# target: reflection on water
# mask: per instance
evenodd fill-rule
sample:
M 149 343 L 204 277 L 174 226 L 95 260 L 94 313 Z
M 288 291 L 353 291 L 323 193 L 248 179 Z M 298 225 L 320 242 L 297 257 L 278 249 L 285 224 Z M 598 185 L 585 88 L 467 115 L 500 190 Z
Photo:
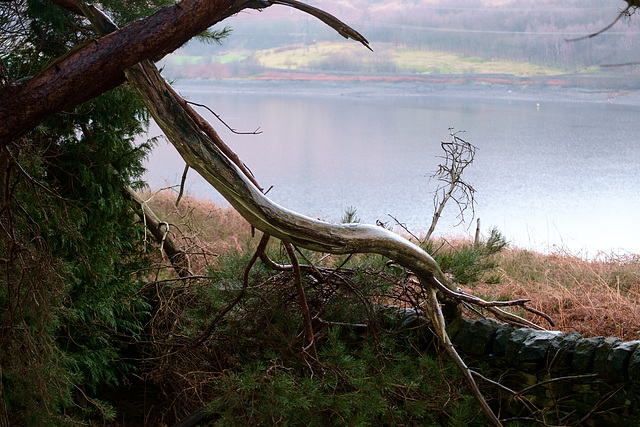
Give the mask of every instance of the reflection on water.
M 446 92 L 422 93 L 404 85 L 400 94 L 386 91 L 362 93 L 352 86 L 291 83 L 277 83 L 277 91 L 247 90 L 239 83 L 220 82 L 210 86 L 185 85 L 176 87 L 189 99 L 210 106 L 233 127 L 241 131 L 263 130 L 260 135 L 233 135 L 202 111 L 253 172 L 264 188 L 273 187 L 268 196 L 287 208 L 315 217 L 337 221 L 348 206 L 355 206 L 363 222 L 390 221 L 389 213 L 416 232 L 428 229 L 433 211 L 432 193 L 436 185 L 428 176 L 439 167 L 440 142 L 449 140 L 449 127 L 466 132 L 460 136 L 478 147 L 475 163 L 469 168 L 466 178 L 476 190 L 476 216 L 481 217 L 484 234 L 494 225 L 520 247 L 548 250 L 558 245 L 589 256 L 599 251 L 640 253 L 640 228 L 637 223 L 640 210 L 640 149 L 635 130 L 639 107 L 602 102 L 573 102 L 545 99 L 544 93 L 536 100 L 521 100 L 491 91 L 484 97 L 451 96 Z M 184 164 L 172 148 L 163 142 L 154 150 L 147 165 L 149 182 L 156 188 L 179 183 Z M 223 202 L 220 196 L 192 171 L 186 187 L 192 194 Z M 452 205 L 436 231 L 442 234 L 468 233 L 457 217 Z M 272 83 L 254 83 L 266 88 Z M 150 133 L 159 133 L 153 126 Z

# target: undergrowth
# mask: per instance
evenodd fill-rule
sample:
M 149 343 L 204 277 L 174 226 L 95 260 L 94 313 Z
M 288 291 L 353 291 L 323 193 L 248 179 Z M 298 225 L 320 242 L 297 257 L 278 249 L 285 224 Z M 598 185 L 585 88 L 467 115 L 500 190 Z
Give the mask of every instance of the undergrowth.
M 320 360 L 313 360 L 304 349 L 303 321 L 291 271 L 277 271 L 259 262 L 252 267 L 244 296 L 216 325 L 200 346 L 188 347 L 237 296 L 243 286 L 243 275 L 259 239 L 237 214 L 202 201 L 186 199 L 176 209 L 171 198 L 159 194 L 149 202 L 183 233 L 182 241 L 196 248 L 204 241 L 208 250 L 191 250 L 192 260 L 198 278 L 190 282 L 175 279 L 168 269 L 150 292 L 153 310 L 143 338 L 136 345 L 139 371 L 136 377 L 144 386 L 143 421 L 149 424 L 173 423 L 204 407 L 209 425 L 485 425 L 485 421 L 455 366 L 440 358 L 431 338 L 423 336 L 415 329 L 423 297 L 411 274 L 378 255 L 331 256 L 303 250 L 298 253 L 300 263 L 314 265 L 318 271 L 308 270 L 303 274 L 305 291 L 313 319 L 313 330 Z M 586 261 L 564 254 L 543 255 L 507 247 L 505 237 L 493 229 L 488 238 L 475 243 L 454 238 L 425 244 L 444 270 L 468 292 L 489 299 L 530 298 L 532 306 L 551 315 L 562 331 L 577 330 L 586 335 L 617 335 L 627 339 L 640 328 L 637 303 L 639 269 L 637 259 Z M 290 263 L 281 244 L 273 241 L 266 250 L 270 258 L 283 265 Z M 483 390 L 489 400 L 495 390 Z M 117 425 L 134 425 L 121 419 Z M 517 312 L 537 322 L 529 313 Z M 320 269 L 325 280 L 317 279 Z M 131 387 L 142 387 L 133 380 Z
M 621 257 L 613 256 L 603 256 L 598 259 L 588 261 L 567 253 L 541 254 L 525 250 L 509 249 L 495 257 L 499 266 L 496 271 L 500 278 L 500 285 L 478 282 L 467 288 L 469 292 L 485 298 L 501 300 L 523 298 L 531 299 L 529 305 L 550 315 L 556 323 L 555 329 L 565 332 L 577 331 L 586 337 L 593 336 L 614 336 L 626 340 L 635 340 L 640 338 L 640 258 L 636 256 Z M 532 320 L 536 320 L 528 313 L 519 313 Z
M 310 308 L 319 360 L 315 360 L 304 350 L 303 321 L 292 272 L 274 270 L 259 261 L 251 268 L 245 296 L 218 323 L 202 345 L 190 348 L 189 343 L 207 329 L 216 316 L 237 296 L 243 286 L 243 275 L 259 239 L 242 221 L 235 226 L 231 220 L 221 231 L 218 224 L 230 213 L 211 207 L 205 210 L 212 213 L 207 221 L 186 221 L 187 217 L 197 218 L 203 203 L 187 199 L 176 209 L 171 201 L 158 194 L 149 202 L 187 236 L 191 226 L 198 227 L 194 235 L 223 240 L 215 232 L 238 232 L 233 246 L 209 245 L 208 263 L 196 261 L 202 268 L 197 282 L 164 281 L 154 287 L 152 319 L 146 327 L 147 339 L 138 343 L 140 377 L 154 396 L 148 396 L 146 404 L 167 408 L 144 419 L 148 423 L 172 423 L 203 407 L 208 411 L 208 425 L 386 425 L 484 426 L 486 422 L 457 368 L 445 358 L 441 359 L 432 341 L 416 331 L 415 315 L 420 307 L 408 308 L 421 297 L 398 292 L 411 278 L 408 273 L 389 264 L 387 259 L 376 255 L 331 256 L 303 250 L 298 253 L 301 263 L 315 266 L 324 273 L 324 280 L 319 280 L 317 272 L 307 269 L 303 275 L 305 295 Z M 280 242 L 272 242 L 266 250 L 270 258 L 281 265 L 290 262 Z M 410 322 L 406 313 L 414 313 Z

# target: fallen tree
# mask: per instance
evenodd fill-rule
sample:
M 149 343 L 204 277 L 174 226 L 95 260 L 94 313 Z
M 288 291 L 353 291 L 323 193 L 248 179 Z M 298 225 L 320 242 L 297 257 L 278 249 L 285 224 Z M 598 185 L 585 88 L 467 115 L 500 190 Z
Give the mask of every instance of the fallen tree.
M 441 308 L 441 300 L 447 300 L 455 306 L 463 301 L 480 305 L 490 309 L 499 319 L 536 328 L 541 327 L 502 310 L 497 305 L 524 305 L 527 301 L 518 301 L 505 304 L 490 303 L 464 294 L 445 275 L 431 256 L 419 247 L 385 228 L 363 224 L 334 224 L 310 218 L 277 205 L 265 196 L 239 162 L 234 163 L 226 153 L 227 147 L 217 134 L 166 82 L 151 61 L 144 61 L 124 71 L 127 79 L 134 87 L 161 129 L 178 151 L 189 167 L 194 169 L 225 197 L 238 212 L 254 227 L 262 231 L 267 236 L 274 236 L 285 242 L 295 270 L 299 269 L 295 255 L 290 245 L 334 254 L 376 253 L 391 259 L 410 270 L 416 275 L 427 294 L 427 314 L 443 347 L 461 370 L 472 390 L 477 401 L 492 425 L 502 424 L 487 404 L 477 386 L 471 372 L 453 346 L 447 333 L 445 317 Z M 104 34 L 117 29 L 97 9 L 78 2 L 78 6 L 99 30 Z M 299 294 L 305 317 L 306 331 L 310 349 L 314 342 L 303 294 L 299 285 Z M 342 34 L 358 34 L 335 19 L 326 18 L 325 14 L 321 16 Z M 258 251 L 263 253 L 267 240 L 263 239 Z M 361 42 L 367 47 L 367 42 L 362 37 Z M 312 355 L 317 360 L 317 353 L 313 350 Z M 196 343 L 204 341 L 202 336 Z
M 487 302 L 462 293 L 452 281 L 447 278 L 433 258 L 421 248 L 382 227 L 362 224 L 334 224 L 314 219 L 291 211 L 274 203 L 264 195 L 255 181 L 216 133 L 165 81 L 150 60 L 172 50 L 209 26 L 245 8 L 263 8 L 275 3 L 292 6 L 314 15 L 346 37 L 353 38 L 368 47 L 366 39 L 345 24 L 325 13 L 296 1 L 224 1 L 202 2 L 188 0 L 162 9 L 158 13 L 119 29 L 96 9 L 78 1 L 56 0 L 56 4 L 88 17 L 103 35 L 96 39 L 75 49 L 26 82 L 4 88 L 0 105 L 0 142 L 4 145 L 18 138 L 49 114 L 72 106 L 123 82 L 125 77 L 135 89 L 155 120 L 189 166 L 197 171 L 230 202 L 233 207 L 256 229 L 285 242 L 293 270 L 300 270 L 292 246 L 334 254 L 376 253 L 393 260 L 415 274 L 427 296 L 425 308 L 441 344 L 463 373 L 484 413 L 493 425 L 500 425 L 500 421 L 486 403 L 475 382 L 471 372 L 457 353 L 447 334 L 445 317 L 441 304 L 449 308 L 451 316 L 459 315 L 461 302 L 486 307 L 501 320 L 540 329 L 537 325 L 502 310 L 499 306 L 526 304 L 524 300 L 505 303 Z M 309 346 L 313 345 L 313 329 L 305 328 Z M 204 334 L 190 345 L 199 345 L 207 338 Z M 304 291 L 299 295 L 304 311 Z M 318 359 L 310 346 L 310 357 Z M 189 274 L 185 267 L 181 274 Z

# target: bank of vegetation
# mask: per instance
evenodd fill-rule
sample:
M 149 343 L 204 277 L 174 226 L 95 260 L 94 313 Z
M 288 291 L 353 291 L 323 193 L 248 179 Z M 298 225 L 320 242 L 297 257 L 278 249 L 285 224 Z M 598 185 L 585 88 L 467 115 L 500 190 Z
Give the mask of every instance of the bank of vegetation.
M 148 204 L 174 232 L 178 242 L 189 254 L 192 279 L 180 278 L 162 249 L 138 222 L 135 252 L 122 249 L 122 259 L 107 258 L 95 249 L 108 247 L 100 239 L 83 262 L 54 265 L 52 259 L 16 260 L 24 265 L 23 288 L 4 288 L 2 303 L 13 302 L 15 325 L 4 324 L 5 355 L 13 358 L 3 360 L 3 406 L 0 413 L 11 425 L 79 425 L 90 421 L 111 426 L 164 425 L 197 418 L 207 425 L 487 425 L 457 368 L 415 329 L 424 296 L 412 274 L 380 255 L 333 256 L 301 250 L 300 260 L 313 268 L 303 270 L 303 284 L 311 310 L 319 363 L 304 351 L 302 310 L 297 296 L 295 274 L 276 265 L 289 263 L 285 249 L 275 241 L 266 250 L 274 265 L 259 262 L 249 268 L 260 237 L 238 213 L 205 200 L 183 197 L 177 205 L 174 190 L 144 194 Z M 476 242 L 454 237 L 439 238 L 423 243 L 443 268 L 467 292 L 494 300 L 531 299 L 531 306 L 550 315 L 559 330 L 580 332 L 584 336 L 615 336 L 627 340 L 637 339 L 640 329 L 640 261 L 636 255 L 625 258 L 604 255 L 590 261 L 562 252 L 543 254 L 509 246 L 504 236 L 494 230 Z M 480 383 L 486 398 L 499 411 L 498 390 L 489 383 Z M 124 275 L 110 279 L 108 264 L 94 270 L 108 259 L 116 262 Z M 528 311 L 514 309 L 517 314 L 550 328 L 544 320 Z M 61 268 L 75 268 L 72 283 L 62 281 Z M 344 220 L 357 220 L 357 211 L 346 212 Z M 247 286 L 242 300 L 235 300 L 243 286 Z M 464 316 L 479 317 L 475 311 L 465 311 Z
M 640 256 L 636 254 L 618 255 L 602 252 L 588 260 L 561 247 L 549 253 L 515 247 L 508 243 L 508 237 L 498 232 L 484 237 L 496 239 L 491 244 L 499 243 L 498 248 L 487 256 L 475 247 L 473 239 L 451 236 L 440 236 L 426 246 L 446 272 L 454 277 L 468 293 L 494 300 L 530 299 L 533 307 L 550 315 L 556 324 L 555 328 L 545 327 L 564 332 L 580 332 L 584 337 L 603 336 L 614 336 L 624 340 L 640 340 Z M 181 222 L 198 237 L 199 246 L 205 240 L 214 260 L 222 254 L 244 254 L 255 246 L 257 238 L 251 236 L 251 228 L 235 211 L 218 207 L 211 201 L 189 198 L 178 209 L 172 204 L 173 198 L 169 192 L 163 192 L 152 198 L 151 203 L 172 221 Z M 539 323 L 540 318 L 521 309 L 517 314 Z M 410 239 L 415 239 L 400 228 L 398 232 Z M 349 266 L 357 265 L 358 261 L 351 260 Z

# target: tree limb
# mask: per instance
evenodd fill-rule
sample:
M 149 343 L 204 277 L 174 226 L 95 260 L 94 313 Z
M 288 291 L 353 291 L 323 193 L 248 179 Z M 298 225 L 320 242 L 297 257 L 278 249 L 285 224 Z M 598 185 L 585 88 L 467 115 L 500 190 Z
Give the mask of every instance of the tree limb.
M 155 13 L 119 29 L 114 26 L 108 29 L 109 34 L 86 43 L 24 83 L 10 85 L 0 91 L 0 147 L 27 133 L 48 116 L 82 103 L 118 86 L 124 82 L 123 71 L 143 60 L 159 60 L 211 26 L 247 8 L 262 9 L 276 3 L 296 8 L 317 17 L 344 36 L 358 41 L 370 49 L 367 40 L 355 30 L 325 12 L 295 0 L 277 0 L 273 2 L 257 0 L 184 0 L 179 3 L 161 8 Z M 79 13 L 82 8 L 73 0 L 51 0 L 55 4 L 74 13 Z
M 595 37 L 605 32 L 611 28 L 626 14 L 630 11 L 632 7 L 638 7 L 633 5 L 633 1 L 628 1 L 628 6 L 620 12 L 613 22 L 608 25 L 600 30 L 590 34 L 576 38 L 568 39 L 564 39 L 568 42 L 573 42 L 582 40 Z
M 251 1 L 217 0 L 206 1 L 194 0 L 184 0 L 179 3 L 159 9 L 156 13 L 132 23 L 108 35 L 92 41 L 77 49 L 62 60 L 47 68 L 24 83 L 11 85 L 3 89 L 0 99 L 0 146 L 22 136 L 51 114 L 61 111 L 93 98 L 121 84 L 124 80 L 124 70 L 145 59 L 158 59 L 179 47 L 214 24 L 251 5 Z M 80 8 L 69 0 L 52 0 L 55 4 L 76 13 Z
M 460 370 L 467 381 L 477 402 L 479 403 L 483 412 L 488 419 L 490 425 L 495 427 L 502 426 L 502 424 L 484 398 L 475 381 L 472 375 L 472 371 L 467 366 L 455 349 L 447 333 L 445 320 L 440 307 L 436 293 L 435 287 L 428 287 L 426 290 L 428 294 L 428 313 L 440 342 L 444 346 L 445 350 Z
M 358 32 L 332 15 L 322 10 L 296 0 L 265 0 L 272 4 L 277 4 L 289 6 L 309 14 L 317 18 L 338 32 L 339 34 L 348 39 L 352 39 L 361 43 L 368 49 L 372 51 L 368 41 Z
M 156 122 L 189 166 L 197 171 L 254 227 L 287 243 L 312 250 L 337 254 L 376 253 L 392 259 L 415 273 L 428 295 L 429 313 L 439 339 L 463 373 L 483 411 L 493 426 L 502 425 L 482 396 L 469 370 L 455 350 L 446 332 L 445 323 L 437 293 L 441 289 L 457 294 L 457 288 L 444 274 L 433 258 L 418 246 L 382 227 L 360 224 L 334 224 L 310 218 L 283 208 L 270 200 L 256 187 L 242 170 L 221 151 L 222 142 L 216 133 L 205 133 L 184 106 L 151 62 L 145 61 L 125 71 L 128 80 L 138 93 Z M 191 344 L 197 345 L 207 338 L 217 321 L 229 307 L 214 320 L 204 333 Z M 259 247 L 245 273 L 243 288 L 234 303 L 241 298 L 247 286 L 247 277 L 249 268 L 261 252 Z M 99 12 L 95 10 L 88 10 L 88 17 Z M 259 246 L 266 245 L 265 236 Z M 435 282 L 439 283 L 441 288 L 434 286 Z M 311 332 L 307 338 L 314 339 Z M 289 245 L 288 252 L 293 253 Z

